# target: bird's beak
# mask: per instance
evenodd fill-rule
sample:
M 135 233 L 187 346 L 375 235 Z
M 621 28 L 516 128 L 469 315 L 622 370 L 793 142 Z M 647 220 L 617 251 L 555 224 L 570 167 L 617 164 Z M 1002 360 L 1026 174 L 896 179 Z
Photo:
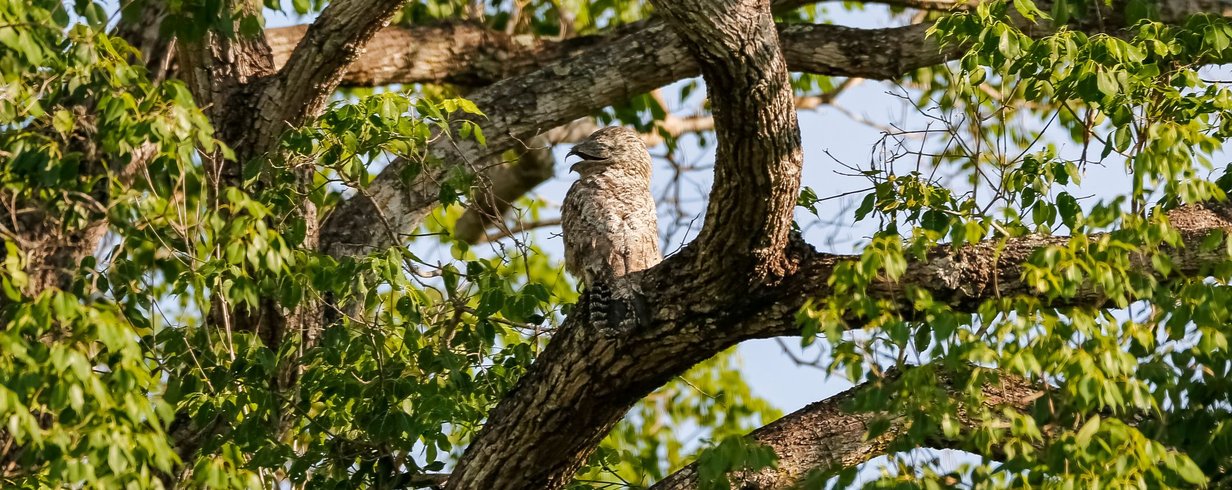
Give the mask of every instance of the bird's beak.
M 576 162 L 569 170 L 580 173 L 580 169 L 586 165 L 601 162 L 608 158 L 607 151 L 600 147 L 596 147 L 592 142 L 586 141 L 575 146 L 567 153 L 566 157 L 575 155 L 580 157 L 580 161 Z
M 581 174 L 580 173 L 579 166 L 586 162 L 584 158 L 570 166 L 569 171 Z M 578 155 L 577 147 L 573 147 L 566 155 L 566 159 L 571 156 Z

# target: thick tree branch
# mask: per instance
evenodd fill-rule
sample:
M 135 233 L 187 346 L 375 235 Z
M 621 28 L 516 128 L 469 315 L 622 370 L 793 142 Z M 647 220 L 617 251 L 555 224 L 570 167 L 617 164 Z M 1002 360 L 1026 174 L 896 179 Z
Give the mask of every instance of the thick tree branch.
M 868 424 L 876 417 L 893 416 L 893 414 L 848 411 L 845 407 L 862 392 L 880 389 L 881 382 L 866 382 L 837 395 L 809 405 L 750 433 L 749 437 L 754 441 L 771 448 L 778 457 L 776 468 L 752 472 L 742 472 L 728 475 L 733 488 L 790 488 L 814 470 L 827 471 L 852 467 L 888 452 L 892 442 L 906 430 L 905 419 L 892 417 L 890 429 L 878 436 L 868 439 Z M 1001 373 L 997 383 L 984 384 L 981 388 L 986 408 L 995 411 L 1004 407 L 1023 412 L 1045 392 L 1024 378 Z M 684 490 L 697 488 L 697 466 L 694 462 L 655 484 L 652 490 Z M 956 401 L 963 399 L 961 392 L 965 382 L 948 373 L 940 372 L 939 381 Z M 968 429 L 974 428 L 976 422 L 961 417 L 958 422 Z M 887 373 L 887 379 L 898 378 L 901 372 Z M 959 413 L 971 413 L 981 409 L 971 410 L 960 407 Z M 948 446 L 938 437 L 938 448 Z
M 255 119 L 256 106 L 252 86 L 275 73 L 270 49 L 263 35 L 250 36 L 239 33 L 238 20 L 243 15 L 257 15 L 261 8 L 260 3 L 247 0 L 227 0 L 222 10 L 235 17 L 236 31 L 224 34 L 211 30 L 196 38 L 178 39 L 176 58 L 178 66 L 177 76 L 187 84 L 197 104 L 215 125 L 219 138 L 234 148 L 240 161 L 244 161 L 254 155 L 254 143 L 260 138 L 252 130 L 252 124 L 223 124 L 232 121 L 251 121 Z M 224 165 L 216 155 L 207 162 L 211 174 L 221 181 L 236 181 L 240 172 L 237 165 Z
M 256 130 L 262 135 L 257 147 L 268 150 L 274 141 L 288 128 L 297 126 L 307 119 L 316 116 L 341 82 L 345 71 L 378 31 L 388 25 L 390 18 L 406 0 L 338 0 L 330 3 L 307 29 L 278 73 L 275 82 L 265 87 L 259 102 L 259 119 Z
M 477 87 L 524 74 L 556 62 L 588 54 L 594 48 L 630 36 L 645 42 L 664 43 L 665 53 L 628 67 L 646 70 L 679 63 L 685 64 L 682 78 L 699 75 L 697 65 L 686 53 L 676 35 L 655 39 L 661 32 L 662 20 L 652 19 L 615 33 L 574 38 L 561 41 L 510 35 L 473 24 L 446 24 L 434 26 L 392 27 L 380 31 L 347 69 L 340 83 L 347 86 L 377 86 L 398 83 L 447 83 Z M 855 76 L 878 79 L 895 78 L 914 68 L 936 64 L 941 55 L 922 43 L 924 30 L 900 28 L 862 29 L 820 24 L 779 25 L 786 59 L 791 70 L 837 76 Z M 292 51 L 308 29 L 305 25 L 266 30 L 277 66 L 286 63 Z M 888 60 L 886 51 L 876 52 L 872 46 L 902 52 L 902 59 Z M 851 60 L 849 65 L 838 60 Z M 658 87 L 646 87 L 642 92 Z
M 936 301 L 944 303 L 956 311 L 973 312 L 985 301 L 998 297 L 1033 296 L 1038 293 L 1024 277 L 1029 258 L 1039 249 L 1050 246 L 1064 246 L 1071 237 L 1033 235 L 1009 240 L 990 240 L 954 249 L 944 245 L 929 253 L 926 260 L 910 262 L 903 276 L 894 282 L 883 280 L 872 284 L 872 291 L 878 296 L 902 301 L 903 312 L 909 315 L 913 310 L 902 285 L 925 289 Z M 857 256 L 835 255 L 816 252 L 806 245 L 798 271 L 784 280 L 773 297 L 773 304 L 761 309 L 740 327 L 744 334 L 759 338 L 799 334 L 799 327 L 794 322 L 796 313 L 808 298 L 826 297 L 832 293 L 828 281 L 838 264 L 845 261 L 858 260 Z M 1200 277 L 1212 266 L 1228 259 L 1224 248 L 1205 249 L 1200 245 L 1210 233 L 1218 231 L 1232 237 L 1232 211 L 1228 203 L 1179 207 L 1168 214 L 1169 221 L 1183 236 L 1184 247 L 1168 251 L 1174 265 L 1171 277 Z M 1099 289 L 1088 286 L 1079 289 L 1072 297 L 1053 299 L 1050 304 L 1057 307 L 1076 306 L 1106 307 L 1110 299 Z M 1157 280 L 1167 279 L 1153 270 L 1149 256 L 1131 256 L 1132 270 L 1154 274 Z M 1089 238 L 1093 247 L 1109 239 L 1110 235 L 1096 235 Z M 858 319 L 852 326 L 859 327 Z
M 557 41 L 531 36 L 512 35 L 476 24 L 466 23 L 449 23 L 439 25 L 390 27 L 377 32 L 361 53 L 346 69 L 341 84 L 347 86 L 377 86 L 395 83 L 447 83 L 464 86 L 485 86 L 506 78 L 523 74 L 591 47 L 612 40 L 617 35 L 586 36 Z M 277 64 L 284 64 L 309 27 L 300 25 L 266 30 Z
M 803 161 L 792 88 L 768 2 L 747 1 L 704 4 L 686 1 L 654 2 L 658 11 L 668 18 L 700 65 L 716 120 L 715 128 L 718 139 L 714 180 L 702 230 L 696 241 L 698 259 L 721 267 L 708 268 L 723 275 L 715 281 L 754 282 L 777 279 L 790 271 L 785 254 Z

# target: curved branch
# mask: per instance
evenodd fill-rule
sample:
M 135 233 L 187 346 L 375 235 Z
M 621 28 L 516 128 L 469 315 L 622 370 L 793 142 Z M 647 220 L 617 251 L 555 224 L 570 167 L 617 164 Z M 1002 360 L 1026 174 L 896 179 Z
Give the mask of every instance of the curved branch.
M 768 3 L 753 1 L 708 2 L 672 1 L 654 3 L 659 12 L 667 17 L 700 65 L 716 120 L 715 129 L 718 139 L 714 180 L 702 230 L 696 240 L 700 261 L 722 261 L 724 266 L 709 269 L 723 274 L 713 279 L 730 283 L 774 280 L 790 272 L 785 254 L 803 161 L 797 117 L 786 64 Z
M 441 187 L 451 172 L 459 168 L 481 169 L 496 162 L 502 152 L 511 149 L 528 149 L 523 142 L 540 133 L 587 115 L 594 109 L 605 107 L 643 92 L 644 87 L 653 88 L 687 76 L 697 65 L 675 62 L 688 56 L 678 43 L 663 43 L 662 39 L 673 34 L 660 22 L 653 22 L 636 34 L 588 49 L 584 55 L 562 60 L 521 76 L 503 80 L 468 96 L 489 117 L 476 120 L 487 137 L 486 147 L 469 140 L 459 141 L 440 138 L 430 150 L 438 163 L 421 170 L 413 181 L 407 183 L 402 177 L 413 163 L 402 159 L 395 160 L 374 179 L 363 198 L 353 198 L 340 205 L 322 226 L 322 250 L 334 256 L 360 254 L 394 245 L 391 234 L 381 228 L 352 226 L 356 222 L 364 222 L 380 213 L 388 217 L 395 234 L 410 234 L 436 204 Z
M 852 467 L 888 452 L 892 442 L 906 430 L 905 419 L 893 418 L 889 428 L 879 436 L 868 438 L 867 426 L 875 417 L 889 415 L 866 412 L 850 412 L 844 408 L 863 392 L 878 389 L 879 382 L 867 382 L 825 400 L 813 403 L 750 433 L 749 437 L 758 443 L 770 447 L 778 457 L 776 468 L 728 475 L 733 488 L 790 488 L 814 471 L 829 471 Z M 988 409 L 1009 408 L 1023 412 L 1045 392 L 1024 378 L 1001 373 L 997 384 L 986 384 L 980 387 Z M 684 490 L 697 488 L 697 464 L 693 463 L 653 485 L 651 490 Z M 953 374 L 938 373 L 939 381 L 956 400 L 963 399 L 961 382 Z M 958 422 L 966 428 L 974 428 L 974 422 L 960 417 Z M 951 448 L 947 441 L 938 439 L 935 448 Z M 895 371 L 885 374 L 888 379 L 898 378 L 903 373 Z M 959 414 L 972 412 L 959 407 Z
M 277 73 L 274 83 L 264 86 L 258 104 L 258 118 L 254 123 L 254 129 L 258 134 L 257 151 L 266 151 L 287 128 L 298 126 L 304 121 L 319 114 L 330 97 L 341 82 L 348 67 L 380 29 L 384 28 L 405 0 L 338 0 L 330 3 L 307 29 Z

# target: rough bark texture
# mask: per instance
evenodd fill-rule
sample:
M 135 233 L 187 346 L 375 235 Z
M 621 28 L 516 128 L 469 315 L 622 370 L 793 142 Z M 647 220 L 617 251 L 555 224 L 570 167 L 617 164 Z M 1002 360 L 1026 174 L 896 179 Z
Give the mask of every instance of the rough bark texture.
M 710 279 L 733 287 L 733 294 L 747 286 L 776 281 L 794 268 L 785 255 L 802 165 L 799 129 L 786 65 L 768 2 L 746 1 L 705 5 L 679 1 L 654 4 L 670 21 L 701 66 L 716 123 L 715 129 L 719 142 L 716 154 L 715 181 L 725 183 L 712 188 L 704 224 L 697 240 L 698 259 L 718 275 Z
M 728 475 L 732 488 L 751 489 L 789 488 L 798 483 L 812 471 L 849 468 L 886 453 L 894 439 L 900 436 L 906 427 L 905 421 L 891 413 L 851 412 L 845 407 L 863 391 L 877 389 L 878 382 L 869 382 L 824 400 L 809 405 L 750 433 L 751 439 L 772 449 L 778 457 L 776 467 L 753 472 L 739 472 Z M 983 384 L 982 391 L 987 408 L 995 410 L 1005 408 L 1024 411 L 1045 392 L 1041 388 L 1020 377 L 1002 374 L 998 383 Z M 651 486 L 652 490 L 684 490 L 698 488 L 697 466 L 693 463 Z M 891 417 L 891 425 L 883 434 L 868 438 L 868 424 L 876 417 Z M 957 400 L 961 395 L 955 391 L 963 386 L 949 373 L 940 373 L 939 380 Z M 974 427 L 970 420 L 960 420 L 964 427 Z M 896 378 L 900 373 L 887 373 L 887 379 Z M 945 441 L 939 441 L 938 447 L 945 447 Z M 960 407 L 960 412 L 968 412 L 966 408 Z
M 587 40 L 559 50 L 507 52 L 507 66 L 534 71 L 503 79 L 469 96 L 491 119 L 480 121 L 488 137 L 488 146 L 439 144 L 432 153 L 444 164 L 424 171 L 411 183 L 399 178 L 409 162 L 398 160 L 381 172 L 362 197 L 346 201 L 327 221 L 322 232 L 324 250 L 334 256 L 349 255 L 388 247 L 399 237 L 411 234 L 434 204 L 450 166 L 487 167 L 504 150 L 526 148 L 523 142 L 542 132 L 588 115 L 592 111 L 700 72 L 700 66 L 690 53 L 684 40 L 657 18 L 623 28 L 619 33 Z M 924 37 L 928 26 L 920 25 L 879 29 L 859 29 L 829 25 L 779 25 L 782 56 L 790 70 L 837 76 L 889 79 L 921 67 L 935 65 L 953 57 L 962 47 L 940 52 L 933 41 Z M 1163 21 L 1175 22 L 1194 12 L 1232 13 L 1232 0 L 1171 0 L 1161 7 Z M 1125 6 L 1120 1 L 1072 27 L 1092 31 L 1111 31 L 1125 26 L 1118 14 Z M 393 230 L 352 228 L 350 224 L 379 213 L 385 216 Z M 499 49 L 500 41 L 489 44 L 459 44 L 460 58 L 469 59 L 488 49 Z M 463 63 L 446 67 L 463 77 L 476 74 L 472 65 Z M 512 59 L 519 53 L 528 56 L 558 54 L 536 59 L 536 64 Z M 377 83 L 431 81 L 412 78 L 372 79 Z M 361 58 L 356 64 L 377 63 L 392 56 L 385 52 L 384 58 Z M 1048 31 L 1039 27 L 1027 30 L 1039 36 Z M 450 46 L 437 46 L 433 52 L 448 51 Z M 489 33 L 489 40 L 499 38 L 500 34 Z
M 571 317 L 510 395 L 498 405 L 451 477 L 448 488 L 559 488 L 565 485 L 602 437 L 637 400 L 673 376 L 736 341 L 735 336 L 717 334 L 734 326 L 733 318 L 748 313 L 741 303 L 756 296 L 736 298 L 734 294 L 775 282 L 791 270 L 795 260 L 787 254 L 791 211 L 798 188 L 801 157 L 794 103 L 768 2 L 722 2 L 703 5 L 697 2 L 655 3 L 689 45 L 701 64 L 715 112 L 720 145 L 716 162 L 716 195 L 708 209 L 704 231 L 689 248 L 650 272 L 642 283 L 652 305 L 659 305 L 652 324 L 621 338 L 605 337 Z M 681 278 L 693 278 L 689 287 L 681 287 Z

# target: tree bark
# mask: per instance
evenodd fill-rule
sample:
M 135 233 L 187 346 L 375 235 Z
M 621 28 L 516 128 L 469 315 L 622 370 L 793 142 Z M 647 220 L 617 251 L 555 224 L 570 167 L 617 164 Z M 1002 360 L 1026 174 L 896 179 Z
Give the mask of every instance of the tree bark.
M 749 438 L 772 449 L 777 456 L 776 467 L 757 471 L 737 472 L 728 475 L 732 488 L 753 489 L 791 488 L 814 471 L 826 472 L 855 466 L 887 453 L 891 448 L 891 443 L 903 434 L 907 421 L 891 413 L 853 412 L 845 407 L 862 392 L 879 388 L 881 381 L 870 381 L 827 399 L 809 405 L 750 433 Z M 985 401 L 985 407 L 959 407 L 959 412 L 971 413 L 985 409 L 995 411 L 1006 408 L 1022 412 L 1045 393 L 1040 387 L 1020 377 L 1001 373 L 996 384 L 986 383 L 980 388 Z M 692 463 L 653 485 L 651 490 L 682 490 L 698 488 L 697 463 Z M 950 373 L 940 372 L 939 381 L 956 400 L 962 400 L 963 381 Z M 875 417 L 890 417 L 891 423 L 885 433 L 869 438 L 868 425 Z M 975 422 L 960 417 L 958 422 L 965 428 L 975 428 Z M 886 373 L 886 380 L 898 379 L 901 372 Z M 934 449 L 950 448 L 940 437 Z

